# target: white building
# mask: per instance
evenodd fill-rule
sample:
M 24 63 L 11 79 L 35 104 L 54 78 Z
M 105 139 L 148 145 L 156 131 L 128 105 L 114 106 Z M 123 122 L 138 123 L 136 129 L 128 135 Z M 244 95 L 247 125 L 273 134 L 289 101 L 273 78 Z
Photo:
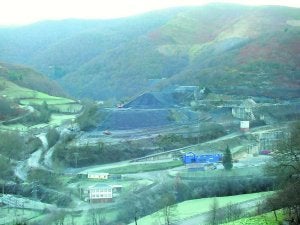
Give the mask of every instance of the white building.
M 258 106 L 257 105 L 255 101 L 251 99 L 247 99 L 239 106 L 233 107 L 232 110 L 232 115 L 237 118 L 244 120 L 255 120 L 255 117 L 253 113 L 253 109 Z
M 87 175 L 89 179 L 94 179 L 107 180 L 109 177 L 109 173 L 88 173 Z
M 248 121 L 240 121 L 240 130 L 245 131 L 249 131 L 250 126 L 250 122 Z
M 113 187 L 107 184 L 100 183 L 98 184 L 97 184 L 88 188 L 89 200 L 92 203 L 99 203 L 112 202 L 113 198 Z

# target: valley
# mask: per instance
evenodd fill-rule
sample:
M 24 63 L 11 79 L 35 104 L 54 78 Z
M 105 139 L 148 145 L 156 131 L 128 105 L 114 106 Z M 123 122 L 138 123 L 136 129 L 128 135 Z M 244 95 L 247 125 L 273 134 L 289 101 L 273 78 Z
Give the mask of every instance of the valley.
M 111 224 L 123 215 L 123 210 L 118 207 L 146 196 L 150 196 L 171 184 L 179 185 L 191 185 L 195 179 L 202 186 L 200 179 L 211 185 L 221 184 L 229 179 L 233 182 L 241 182 L 242 187 L 244 177 L 257 183 L 249 183 L 262 192 L 270 189 L 274 181 L 263 175 L 263 166 L 272 160 L 272 156 L 259 154 L 262 149 L 271 149 L 281 135 L 285 133 L 291 118 L 298 118 L 299 112 L 288 107 L 300 107 L 300 102 L 295 100 L 289 104 L 285 101 L 256 102 L 252 99 L 211 93 L 204 96 L 199 100 L 190 97 L 189 92 L 182 94 L 181 102 L 167 101 L 153 96 L 166 96 L 166 93 L 145 93 L 121 107 L 107 107 L 98 103 L 96 112 L 103 119 L 94 128 L 81 132 L 75 118 L 84 114 L 84 106 L 75 112 L 71 111 L 66 114 L 62 111 L 54 114 L 57 118 L 54 123 L 51 116 L 48 123 L 37 124 L 32 127 L 14 120 L 2 123 L 1 132 L 9 130 L 21 132 L 25 135 L 32 133 L 40 140 L 41 144 L 39 148 L 27 155 L 26 159 L 15 164 L 14 173 L 19 182 L 31 189 L 31 193 L 18 194 L 17 190 L 11 189 L 10 185 L 15 187 L 19 185 L 2 183 L 3 189 L 2 202 L 6 205 L 2 210 L 16 211 L 16 219 L 34 223 L 44 223 L 50 220 L 55 221 L 62 220 L 66 223 L 89 223 L 79 221 L 90 221 L 92 214 L 104 223 Z M 181 157 L 190 152 L 197 154 L 224 154 L 225 146 L 230 146 L 234 162 L 232 171 L 224 171 L 222 163 L 218 162 L 211 164 L 184 164 Z M 35 94 L 36 98 L 30 95 L 30 100 L 22 99 L 19 104 L 30 108 L 29 113 L 33 113 L 35 104 L 42 104 L 45 100 L 51 108 L 65 104 L 74 105 L 74 101 L 45 95 Z M 92 203 L 90 188 L 100 184 L 115 188 L 108 203 Z M 183 224 L 183 217 L 187 224 L 196 224 L 191 221 L 209 221 L 209 205 L 200 220 L 198 213 L 186 216 L 178 205 L 175 224 Z M 149 224 L 146 218 L 153 218 L 153 220 L 163 220 L 164 216 L 154 202 L 147 212 L 156 214 L 144 218 L 139 218 L 147 215 L 139 211 L 138 224 Z M 241 130 L 240 123 L 241 119 L 247 119 L 251 122 L 249 130 Z M 252 209 L 249 213 L 255 211 L 256 204 L 263 199 L 257 193 L 253 198 Z M 213 195 L 213 190 L 201 190 L 201 196 L 209 197 Z M 178 193 L 179 202 L 193 198 L 187 193 L 182 196 Z M 126 216 L 121 219 L 132 220 L 131 214 L 133 209 L 126 209 Z M 69 202 L 61 202 L 50 197 L 53 193 Z M 40 176 L 53 177 L 56 184 L 51 179 L 46 181 Z M 89 176 L 97 176 L 103 174 L 107 178 L 89 178 Z M 249 201 L 243 199 L 244 203 L 231 203 L 237 207 Z M 270 113 L 273 108 L 283 109 L 275 113 Z M 243 188 L 240 191 L 236 190 L 236 194 L 244 193 Z M 169 93 L 168 100 L 176 93 Z M 29 212 L 36 213 L 33 218 Z M 7 217 L 1 223 L 6 224 Z M 27 211 L 20 214 L 18 210 Z M 228 99 L 221 101 L 217 98 Z M 190 104 L 185 103 L 190 99 Z
M 24 26 L 0 27 L 0 225 L 119 225 L 130 224 L 160 225 L 252 224 L 278 224 L 282 222 L 293 225 L 299 222 L 299 154 L 300 82 L 300 9 L 280 6 L 246 6 L 230 4 L 209 4 L 204 6 L 170 8 L 126 18 L 99 20 L 72 19 L 40 22 Z

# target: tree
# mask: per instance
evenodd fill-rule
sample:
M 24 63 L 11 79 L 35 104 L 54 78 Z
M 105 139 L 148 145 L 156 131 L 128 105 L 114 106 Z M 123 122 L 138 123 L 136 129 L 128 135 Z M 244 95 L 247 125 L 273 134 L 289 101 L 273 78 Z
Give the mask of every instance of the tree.
M 166 179 L 165 175 L 163 175 L 157 178 L 160 180 L 165 180 L 164 182 L 160 184 L 156 190 L 155 195 L 155 199 L 156 203 L 155 207 L 157 208 L 156 210 L 160 209 L 161 210 L 157 211 L 158 217 L 164 225 L 168 225 L 173 224 L 173 223 L 176 219 L 177 212 L 176 211 L 177 207 L 176 202 L 176 185 L 174 185 L 174 182 L 170 181 L 166 181 Z
M 272 162 L 268 164 L 266 168 L 266 172 L 270 175 L 275 176 L 277 179 L 279 191 L 269 201 L 273 211 L 277 209 L 283 208 L 287 209 L 290 219 L 294 221 L 295 225 L 300 223 L 300 198 L 299 194 L 300 186 L 300 120 L 290 126 L 290 131 L 280 140 L 276 144 L 275 149 L 273 153 L 273 158 Z
M 213 225 L 217 225 L 219 220 L 218 217 L 218 210 L 219 206 L 218 202 L 216 198 L 213 198 L 213 201 L 210 207 L 210 213 L 209 220 L 209 224 Z
M 52 215 L 53 218 L 51 219 L 54 221 L 55 225 L 64 225 L 67 214 L 68 213 L 64 210 L 62 209 L 58 211 L 57 211 L 54 213 Z
M 232 155 L 230 150 L 228 146 L 227 147 L 223 156 L 222 163 L 226 171 L 227 170 L 231 170 L 233 166 L 232 159 Z
M 10 178 L 13 174 L 12 165 L 10 163 L 9 159 L 6 158 L 2 156 L 0 156 L 0 179 L 5 179 Z
M 47 140 L 49 148 L 53 147 L 57 142 L 59 140 L 60 134 L 57 130 L 58 129 L 53 128 L 49 128 L 46 135 Z
M 1 98 L 0 99 L 0 120 L 2 117 L 6 118 L 4 117 L 11 116 L 14 112 L 14 111 L 12 107 L 12 105 L 8 100 Z
M 78 124 L 80 128 L 80 129 L 85 131 L 90 129 L 96 126 L 99 119 L 98 106 L 94 102 L 88 101 L 86 101 L 82 104 L 84 104 L 84 111 L 77 117 L 76 121 Z
M 134 191 L 130 191 L 123 195 L 121 202 L 122 205 L 127 205 L 119 212 L 118 217 L 118 221 L 120 221 L 128 223 L 133 220 L 135 221 L 135 225 L 136 224 L 139 217 L 140 211 L 144 210 L 141 204 L 141 199 L 143 198 L 139 199 L 133 192 Z
M 173 221 L 176 220 L 176 202 L 175 195 L 171 193 L 166 193 L 161 199 L 161 203 L 163 207 L 161 211 L 160 212 L 161 216 L 159 217 L 162 217 L 164 221 L 164 224 L 167 225 L 173 224 L 172 220 Z

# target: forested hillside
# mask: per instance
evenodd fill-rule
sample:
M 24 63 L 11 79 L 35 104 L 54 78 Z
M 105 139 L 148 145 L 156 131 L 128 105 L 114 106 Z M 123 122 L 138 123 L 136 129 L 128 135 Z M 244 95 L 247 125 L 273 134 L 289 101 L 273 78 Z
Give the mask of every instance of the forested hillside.
M 23 27 L 0 29 L 0 59 L 5 61 L 22 63 L 27 64 L 57 80 L 71 94 L 77 97 L 91 97 L 95 99 L 107 99 L 112 98 L 123 99 L 141 92 L 148 88 L 153 88 L 149 79 L 162 79 L 158 84 L 159 88 L 175 85 L 196 85 L 208 87 L 218 92 L 233 94 L 242 92 L 246 95 L 260 95 L 268 97 L 284 98 L 299 97 L 300 55 L 300 9 L 270 6 L 260 7 L 250 7 L 234 5 L 216 5 L 212 4 L 206 6 L 169 9 L 128 18 L 111 20 L 72 20 L 45 22 Z

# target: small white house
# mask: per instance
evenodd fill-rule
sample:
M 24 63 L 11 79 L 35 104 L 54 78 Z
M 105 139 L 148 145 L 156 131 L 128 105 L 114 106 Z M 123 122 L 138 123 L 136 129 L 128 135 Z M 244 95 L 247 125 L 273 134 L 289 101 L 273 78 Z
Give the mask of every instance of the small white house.
M 107 180 L 109 177 L 109 173 L 88 173 L 87 175 L 89 179 L 94 179 Z
M 248 121 L 240 121 L 240 130 L 243 131 L 249 131 L 250 126 L 250 122 Z

